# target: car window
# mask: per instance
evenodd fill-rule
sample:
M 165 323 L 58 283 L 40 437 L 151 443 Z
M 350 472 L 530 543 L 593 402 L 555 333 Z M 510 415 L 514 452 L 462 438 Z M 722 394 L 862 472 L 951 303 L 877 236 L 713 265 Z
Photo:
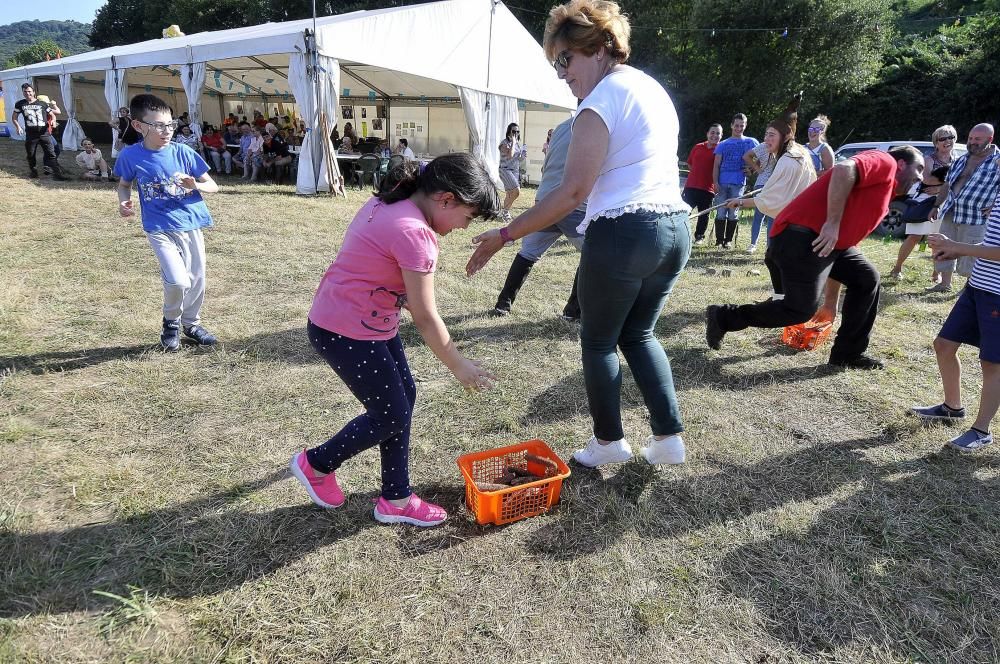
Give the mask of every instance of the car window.
M 840 161 L 848 159 L 861 152 L 873 149 L 869 147 L 858 147 L 856 148 L 844 148 L 836 153 L 836 161 Z

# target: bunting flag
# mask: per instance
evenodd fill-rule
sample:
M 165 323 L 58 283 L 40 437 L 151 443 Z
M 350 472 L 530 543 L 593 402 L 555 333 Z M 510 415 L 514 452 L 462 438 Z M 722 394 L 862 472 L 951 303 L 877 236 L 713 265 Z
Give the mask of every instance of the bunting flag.
M 274 79 L 272 78 L 267 78 L 265 82 L 268 84 L 272 84 L 274 83 Z
M 228 90 L 231 91 L 232 91 L 234 84 L 234 82 L 233 81 L 229 81 L 228 86 Z
M 144 87 L 144 91 L 147 93 L 151 93 L 152 92 L 152 88 L 151 85 L 145 85 Z
M 370 90 L 368 93 L 368 99 L 373 101 L 376 100 L 376 94 L 375 92 Z
M 343 96 L 347 97 L 350 96 L 350 89 L 348 88 L 343 88 L 342 95 Z

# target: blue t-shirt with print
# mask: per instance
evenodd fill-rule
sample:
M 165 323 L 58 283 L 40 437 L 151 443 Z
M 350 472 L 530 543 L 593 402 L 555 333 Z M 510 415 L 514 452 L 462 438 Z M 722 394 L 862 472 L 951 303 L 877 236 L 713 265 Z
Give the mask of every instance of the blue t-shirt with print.
M 199 190 L 187 190 L 176 181 L 176 173 L 189 174 L 196 179 L 208 171 L 208 166 L 204 159 L 190 147 L 174 142 L 169 143 L 161 150 L 149 150 L 140 142 L 122 149 L 114 166 L 114 175 L 137 185 L 142 215 L 143 230 L 147 232 L 170 231 L 187 231 L 213 225 L 213 221 Z
M 747 180 L 743 169 L 745 165 L 743 158 L 744 154 L 758 145 L 758 140 L 745 136 L 741 138 L 730 137 L 720 142 L 715 150 L 715 155 L 721 156 L 719 175 L 719 184 L 744 185 Z

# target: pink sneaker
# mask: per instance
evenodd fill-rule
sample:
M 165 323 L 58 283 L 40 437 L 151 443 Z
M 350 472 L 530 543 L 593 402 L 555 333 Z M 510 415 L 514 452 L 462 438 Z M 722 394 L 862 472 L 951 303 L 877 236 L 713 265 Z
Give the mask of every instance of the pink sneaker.
M 442 507 L 422 500 L 417 495 L 412 494 L 408 503 L 404 508 L 397 508 L 381 496 L 377 501 L 374 511 L 374 518 L 378 521 L 384 523 L 404 523 L 424 527 L 434 526 L 444 522 L 447 518 L 447 513 Z
M 308 462 L 305 450 L 293 455 L 290 461 L 290 469 L 292 473 L 305 488 L 313 502 L 320 507 L 331 509 L 339 507 L 344 504 L 345 498 L 337 483 L 334 472 L 321 477 L 316 475 L 315 471 Z

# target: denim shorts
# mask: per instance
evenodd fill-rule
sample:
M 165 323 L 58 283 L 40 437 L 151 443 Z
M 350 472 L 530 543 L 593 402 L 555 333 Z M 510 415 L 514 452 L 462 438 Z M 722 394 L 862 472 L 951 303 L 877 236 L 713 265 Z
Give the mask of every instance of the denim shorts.
M 980 359 L 987 362 L 1000 364 L 1000 295 L 966 285 L 939 333 L 940 337 L 955 342 L 980 347 Z

